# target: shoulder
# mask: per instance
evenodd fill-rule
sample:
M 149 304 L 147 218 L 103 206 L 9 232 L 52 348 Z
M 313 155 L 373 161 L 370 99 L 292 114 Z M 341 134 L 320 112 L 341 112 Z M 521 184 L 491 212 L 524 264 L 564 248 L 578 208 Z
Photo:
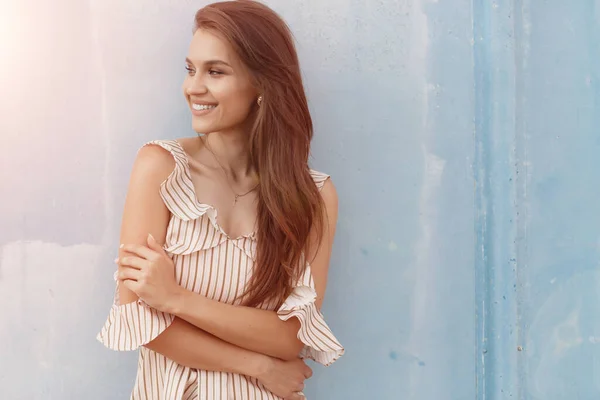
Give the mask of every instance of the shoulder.
M 338 208 L 338 197 L 337 190 L 330 176 L 324 183 L 320 191 L 322 197 L 326 208 L 331 216 L 332 210 L 336 216 Z
M 324 196 L 328 197 L 337 196 L 335 186 L 330 175 L 324 172 L 320 171 L 310 168 L 309 171 L 311 177 L 319 190 L 322 194 Z
M 150 180 L 149 184 L 154 181 L 159 183 L 165 180 L 172 172 L 175 168 L 176 164 L 176 158 L 171 147 L 173 143 L 169 140 L 162 140 L 159 139 L 146 142 L 139 148 L 134 162 L 132 174 L 141 178 Z
M 310 173 L 320 192 L 322 198 L 324 202 L 326 208 L 331 216 L 333 210 L 337 215 L 338 201 L 338 196 L 336 187 L 330 175 L 323 172 L 318 171 L 311 169 Z

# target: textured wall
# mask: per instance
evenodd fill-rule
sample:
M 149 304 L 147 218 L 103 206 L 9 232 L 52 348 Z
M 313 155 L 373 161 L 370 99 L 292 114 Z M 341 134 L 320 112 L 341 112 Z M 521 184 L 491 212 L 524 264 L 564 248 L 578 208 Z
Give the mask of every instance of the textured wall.
M 305 392 L 310 400 L 594 399 L 600 395 L 599 233 L 600 168 L 600 1 L 355 0 L 268 1 L 290 24 L 297 40 L 316 128 L 313 167 L 332 174 L 340 196 L 340 217 L 324 314 L 348 353 L 330 368 L 317 368 Z M 129 173 L 137 148 L 148 139 L 194 136 L 180 90 L 193 15 L 207 1 L 175 1 L 57 0 L 50 2 L 0 0 L 0 194 L 0 399 L 127 399 L 136 370 L 136 354 L 109 352 L 93 339 L 107 315 L 113 289 L 112 277 L 121 212 Z
M 534 399 L 538 400 L 595 399 L 600 397 L 600 318 L 598 313 L 600 276 L 598 266 L 600 251 L 599 177 L 600 125 L 600 2 L 592 0 L 567 1 L 474 2 L 476 125 L 476 256 L 478 320 L 478 391 L 481 399 Z

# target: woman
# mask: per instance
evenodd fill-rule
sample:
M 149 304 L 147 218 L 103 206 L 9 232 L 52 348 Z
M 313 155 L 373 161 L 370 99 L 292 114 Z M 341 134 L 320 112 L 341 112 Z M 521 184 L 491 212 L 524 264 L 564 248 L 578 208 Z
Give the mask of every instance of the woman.
M 226 1 L 207 6 L 196 13 L 194 33 L 186 60 L 187 75 L 182 88 L 191 111 L 194 130 L 203 135 L 175 140 L 153 140 L 140 147 L 133 167 L 123 215 L 114 304 L 98 339 L 109 348 L 121 351 L 140 349 L 138 371 L 131 399 L 301 399 L 304 382 L 312 373 L 302 359 L 309 358 L 328 366 L 345 352 L 327 326 L 320 314 L 337 216 L 337 194 L 329 176 L 307 168 L 313 127 L 305 96 L 297 56 L 288 27 L 271 9 L 255 1 Z

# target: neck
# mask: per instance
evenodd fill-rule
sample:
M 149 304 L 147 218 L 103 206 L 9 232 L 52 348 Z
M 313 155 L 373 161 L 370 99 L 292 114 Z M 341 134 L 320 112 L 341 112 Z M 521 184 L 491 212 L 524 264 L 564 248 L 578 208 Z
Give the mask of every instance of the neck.
M 248 139 L 246 132 L 220 132 L 209 133 L 200 139 L 205 143 L 206 151 L 214 153 L 215 168 L 223 168 L 228 175 L 234 180 L 241 179 L 254 175 L 254 169 L 250 163 Z

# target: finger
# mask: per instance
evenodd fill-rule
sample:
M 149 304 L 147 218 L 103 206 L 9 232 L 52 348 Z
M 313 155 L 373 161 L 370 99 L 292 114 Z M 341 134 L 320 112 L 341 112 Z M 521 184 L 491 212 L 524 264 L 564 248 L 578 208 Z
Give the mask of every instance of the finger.
M 313 374 L 313 372 L 311 368 L 307 366 L 306 366 L 304 374 L 307 379 L 311 378 Z
M 138 281 L 141 275 L 141 274 L 140 270 L 134 268 L 128 267 L 121 267 L 123 268 L 119 268 L 118 273 L 117 275 L 119 280 L 123 281 L 124 280 L 131 280 Z
M 122 283 L 125 287 L 139 296 L 138 292 L 140 288 L 140 286 L 138 282 L 133 280 L 123 280 Z
M 144 268 L 147 262 L 148 261 L 144 259 L 136 256 L 126 256 L 124 257 L 118 258 L 114 261 L 121 266 L 134 268 L 140 270 Z
M 147 241 L 149 248 L 159 253 L 160 254 L 165 254 L 166 256 L 166 253 L 164 249 L 153 236 L 149 233 L 147 239 Z
M 136 244 L 124 244 L 121 248 L 122 250 L 136 255 L 144 259 L 149 260 L 153 259 L 156 255 L 155 251 L 144 245 Z
M 289 400 L 306 400 L 306 398 L 302 392 L 295 392 L 297 393 L 293 393 L 288 399 Z

